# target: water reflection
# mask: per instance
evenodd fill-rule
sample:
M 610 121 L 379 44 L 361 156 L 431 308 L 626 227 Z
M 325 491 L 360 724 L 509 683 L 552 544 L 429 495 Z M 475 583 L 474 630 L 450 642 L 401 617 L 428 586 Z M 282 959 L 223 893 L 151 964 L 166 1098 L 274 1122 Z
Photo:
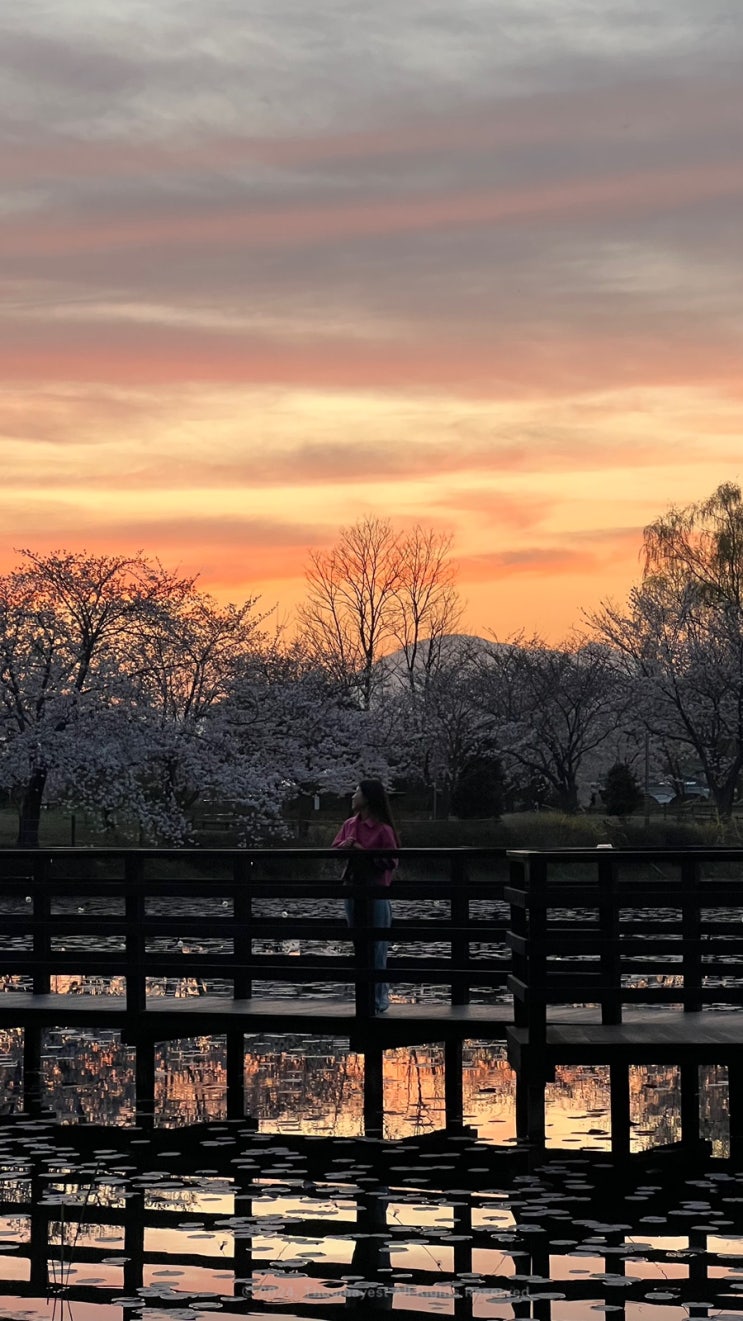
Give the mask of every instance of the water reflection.
M 658 1155 L 631 1169 L 617 1169 L 600 1156 L 585 1153 L 549 1159 L 533 1170 L 519 1152 L 504 1153 L 472 1139 L 392 1142 L 267 1138 L 234 1122 L 204 1126 L 188 1134 L 167 1130 L 150 1138 L 118 1129 L 107 1146 L 101 1130 L 7 1120 L 0 1133 L 0 1312 L 4 1318 L 82 1321 L 193 1321 L 213 1310 L 227 1318 L 271 1314 L 325 1318 L 347 1311 L 374 1315 L 396 1311 L 466 1317 L 588 1321 L 602 1311 L 636 1321 L 670 1321 L 676 1317 L 743 1317 L 743 1174 L 714 1162 L 696 1172 Z
M 245 1109 L 260 1131 L 315 1136 L 361 1137 L 364 1131 L 363 1100 L 364 1059 L 343 1040 L 298 1034 L 291 1037 L 252 1036 L 245 1039 Z M 89 1036 L 79 1030 L 54 1029 L 45 1034 L 42 1053 L 43 1105 L 62 1123 L 134 1125 L 134 1054 L 115 1031 L 99 1031 Z M 156 1052 L 156 1124 L 164 1128 L 219 1121 L 226 1117 L 226 1051 L 224 1038 L 209 1036 L 161 1043 Z M 392 1140 L 429 1134 L 444 1126 L 444 1049 L 434 1044 L 384 1052 L 385 1136 Z M 608 1069 L 600 1066 L 568 1066 L 556 1069 L 555 1081 L 546 1087 L 547 1147 L 608 1151 L 610 1146 L 610 1106 Z M 515 1080 L 502 1046 L 490 1043 L 466 1042 L 463 1069 L 465 1123 L 486 1143 L 507 1146 L 515 1144 Z M 636 1152 L 679 1141 L 681 1134 L 679 1077 L 677 1068 L 642 1066 L 630 1070 L 632 1147 Z M 729 1153 L 726 1068 L 708 1067 L 701 1070 L 701 1127 L 715 1157 Z M 18 1030 L 0 1031 L 0 1092 L 4 1115 L 21 1114 L 23 1103 L 22 1033 Z

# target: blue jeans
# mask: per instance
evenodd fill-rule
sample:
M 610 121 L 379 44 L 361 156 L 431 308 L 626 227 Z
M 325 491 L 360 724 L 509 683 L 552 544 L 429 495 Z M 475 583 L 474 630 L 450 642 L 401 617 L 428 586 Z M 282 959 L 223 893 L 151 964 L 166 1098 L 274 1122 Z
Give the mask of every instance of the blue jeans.
M 391 904 L 389 900 L 383 899 L 374 899 L 371 904 L 371 923 L 374 928 L 390 927 L 392 919 Z M 372 966 L 374 970 L 386 969 L 387 963 L 388 941 L 374 941 L 372 945 Z M 375 982 L 375 1007 L 378 1012 L 383 1012 L 389 1007 L 389 989 L 387 983 L 381 982 Z M 354 899 L 346 899 L 344 904 L 347 922 L 349 927 L 354 927 Z

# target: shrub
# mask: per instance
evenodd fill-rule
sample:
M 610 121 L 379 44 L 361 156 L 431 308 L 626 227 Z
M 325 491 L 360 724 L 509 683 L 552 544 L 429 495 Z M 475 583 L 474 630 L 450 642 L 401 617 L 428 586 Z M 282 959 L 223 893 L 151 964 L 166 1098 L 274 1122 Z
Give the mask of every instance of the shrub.
M 452 813 L 462 819 L 499 818 L 503 810 L 504 778 L 501 764 L 496 760 L 484 757 L 473 757 L 465 765 L 452 794 L 451 805 Z
M 634 774 L 626 763 L 617 762 L 607 772 L 604 788 L 604 806 L 608 815 L 623 817 L 629 816 L 642 804 L 643 796 Z

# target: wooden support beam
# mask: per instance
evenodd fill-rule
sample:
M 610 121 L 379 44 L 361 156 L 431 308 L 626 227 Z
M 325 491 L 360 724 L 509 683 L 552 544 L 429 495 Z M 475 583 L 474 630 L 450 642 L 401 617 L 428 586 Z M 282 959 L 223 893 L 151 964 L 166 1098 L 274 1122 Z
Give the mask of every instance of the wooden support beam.
M 356 1197 L 356 1216 L 357 1236 L 350 1264 L 352 1271 L 369 1280 L 377 1280 L 379 1270 L 386 1271 L 390 1266 L 390 1243 L 386 1236 L 389 1193 L 385 1186 L 373 1191 L 358 1193 Z M 379 1310 L 384 1310 L 388 1297 L 379 1298 L 373 1287 L 369 1300 L 374 1299 Z M 392 1288 L 391 1281 L 385 1280 L 390 1292 Z
M 127 1196 L 124 1206 L 124 1258 L 123 1287 L 125 1294 L 135 1294 L 143 1284 L 145 1219 L 145 1195 L 142 1189 L 136 1188 Z
M 36 1116 L 40 1115 L 42 1107 L 41 1048 L 42 1029 L 38 1023 L 31 1024 L 27 1023 L 24 1029 L 23 1046 L 23 1069 L 24 1109 L 29 1115 Z
M 730 1139 L 730 1154 L 731 1160 L 739 1160 L 743 1155 L 743 1060 L 738 1057 L 728 1060 L 728 1104 Z
M 698 1147 L 701 1141 L 700 1126 L 700 1099 L 699 1066 L 696 1060 L 682 1062 L 680 1066 L 681 1128 L 682 1141 L 685 1147 Z
M 47 1185 L 42 1177 L 39 1164 L 34 1160 L 31 1167 L 30 1190 L 30 1276 L 29 1281 L 39 1297 L 48 1293 L 49 1279 L 49 1231 L 50 1209 L 43 1200 Z
M 545 1096 L 545 1072 L 534 1059 L 531 1050 L 523 1049 L 521 1059 L 521 1067 L 516 1070 L 516 1128 L 518 1142 L 526 1142 L 540 1149 L 544 1149 L 546 1142 Z
M 451 1134 L 461 1133 L 464 1126 L 463 1103 L 463 1043 L 461 1039 L 446 1041 L 444 1046 L 445 1068 L 445 1120 L 447 1132 Z
M 459 1198 L 459 1204 L 454 1206 L 454 1231 L 456 1238 L 453 1249 L 454 1264 L 454 1274 L 459 1277 L 466 1276 L 473 1271 L 472 1234 L 472 1207 L 470 1198 Z M 456 1321 L 470 1321 L 474 1314 L 474 1296 L 470 1286 L 461 1280 L 455 1288 L 454 1315 Z
M 708 1234 L 706 1229 L 691 1227 L 688 1235 L 689 1247 L 691 1254 L 688 1267 L 690 1284 L 699 1289 L 700 1295 L 703 1297 L 709 1283 L 708 1277 L 707 1240 Z M 708 1316 L 708 1311 L 690 1311 L 690 1316 L 697 1317 L 704 1317 Z

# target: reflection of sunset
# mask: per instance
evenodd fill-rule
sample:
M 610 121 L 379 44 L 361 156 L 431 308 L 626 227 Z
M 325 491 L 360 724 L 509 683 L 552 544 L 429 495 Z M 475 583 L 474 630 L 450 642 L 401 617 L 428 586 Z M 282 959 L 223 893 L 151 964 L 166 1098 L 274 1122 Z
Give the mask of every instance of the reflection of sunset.
M 262 1132 L 357 1137 L 363 1133 L 363 1056 L 348 1051 L 342 1042 L 306 1039 L 293 1050 L 266 1038 L 259 1049 L 247 1037 L 245 1061 L 246 1114 L 255 1118 Z M 48 1098 L 63 1120 L 132 1123 L 134 1111 L 133 1053 L 111 1032 L 108 1040 L 87 1040 L 72 1033 L 54 1033 L 42 1062 Z M 224 1120 L 226 1112 L 225 1045 L 219 1038 L 204 1037 L 189 1041 L 175 1041 L 159 1047 L 156 1080 L 157 1123 L 170 1128 L 197 1122 Z M 432 1132 L 444 1124 L 444 1050 L 434 1045 L 387 1051 L 384 1056 L 385 1135 L 394 1140 Z M 547 1140 L 549 1148 L 608 1150 L 610 1139 L 608 1070 L 604 1067 L 562 1066 L 546 1089 Z M 465 1044 L 463 1086 L 465 1123 L 474 1127 L 481 1141 L 498 1146 L 515 1142 L 515 1079 L 502 1047 L 472 1042 Z M 639 1066 L 630 1070 L 632 1150 L 640 1150 L 678 1140 L 680 1131 L 679 1080 L 676 1068 Z M 704 1070 L 702 1129 L 717 1156 L 728 1150 L 727 1070 L 709 1067 Z M 22 1094 L 21 1031 L 0 1031 L 0 1072 L 10 1113 Z

